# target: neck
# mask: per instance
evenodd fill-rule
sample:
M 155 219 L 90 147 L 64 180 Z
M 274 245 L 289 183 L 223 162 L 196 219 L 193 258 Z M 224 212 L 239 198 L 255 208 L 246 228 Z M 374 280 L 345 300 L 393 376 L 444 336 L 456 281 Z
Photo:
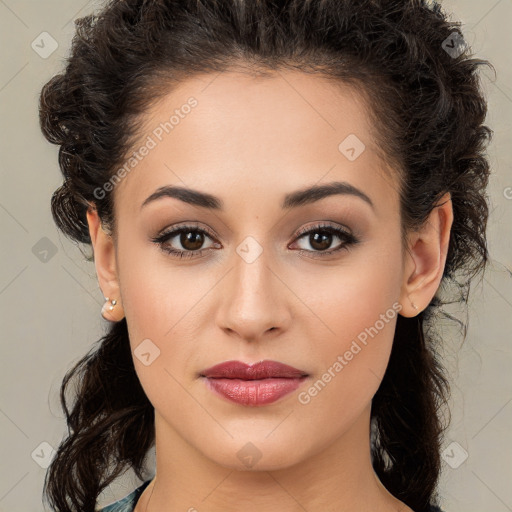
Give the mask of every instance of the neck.
M 370 448 L 370 408 L 368 407 L 347 432 L 319 452 L 306 457 L 289 467 L 263 470 L 258 468 L 259 464 L 245 470 L 238 459 L 234 459 L 232 467 L 223 466 L 199 452 L 181 436 L 155 411 L 156 455 L 156 475 L 139 500 L 135 512 L 164 512 L 185 511 L 234 512 L 242 509 L 247 512 L 271 511 L 288 512 L 317 512 L 329 510 L 368 512 L 413 512 L 410 508 L 391 495 L 379 481 L 371 465 Z

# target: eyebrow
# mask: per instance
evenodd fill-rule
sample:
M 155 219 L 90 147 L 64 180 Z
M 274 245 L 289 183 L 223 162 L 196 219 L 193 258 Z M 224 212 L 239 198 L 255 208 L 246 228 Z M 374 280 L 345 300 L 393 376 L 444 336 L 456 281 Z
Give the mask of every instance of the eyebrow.
M 347 182 L 333 182 L 326 184 L 313 186 L 290 193 L 286 195 L 282 204 L 282 209 L 289 209 L 294 208 L 312 203 L 333 195 L 350 195 L 360 198 L 368 204 L 374 209 L 374 205 L 371 199 L 364 192 Z M 169 197 L 177 199 L 189 204 L 212 210 L 223 211 L 223 201 L 219 198 L 208 193 L 182 187 L 170 186 L 162 186 L 149 196 L 145 200 L 141 205 L 141 209 L 150 203 L 164 197 Z

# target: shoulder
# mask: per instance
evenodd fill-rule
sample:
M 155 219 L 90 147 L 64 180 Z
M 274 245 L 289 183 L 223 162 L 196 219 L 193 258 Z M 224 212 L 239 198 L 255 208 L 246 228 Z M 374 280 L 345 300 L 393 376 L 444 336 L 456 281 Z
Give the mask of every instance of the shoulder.
M 123 498 L 103 508 L 97 510 L 97 512 L 133 512 L 136 504 L 140 496 L 144 490 L 149 484 L 152 480 L 146 480 L 142 485 L 137 488 L 132 492 Z

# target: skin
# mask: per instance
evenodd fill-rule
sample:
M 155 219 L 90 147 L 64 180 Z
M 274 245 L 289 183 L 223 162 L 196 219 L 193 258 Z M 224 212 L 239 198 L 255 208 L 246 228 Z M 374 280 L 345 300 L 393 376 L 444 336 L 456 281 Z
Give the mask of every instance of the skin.
M 135 511 L 249 511 L 312 512 L 329 510 L 387 512 L 412 510 L 385 490 L 372 469 L 370 455 L 370 407 L 388 363 L 396 322 L 396 314 L 340 372 L 307 404 L 300 403 L 297 396 L 316 382 L 361 333 L 398 302 L 401 315 L 411 317 L 426 307 L 436 292 L 443 274 L 453 216 L 450 196 L 445 196 L 422 229 L 408 235 L 408 251 L 401 250 L 398 188 L 393 173 L 380 158 L 364 101 L 349 87 L 338 87 L 317 76 L 284 70 L 265 80 L 237 72 L 197 77 L 180 84 L 146 113 L 140 141 L 193 95 L 199 103 L 114 189 L 117 230 L 113 238 L 103 230 L 93 206 L 87 214 L 99 283 L 104 295 L 119 300 L 113 311 L 103 313 L 112 322 L 126 316 L 132 351 L 148 337 L 161 353 L 148 367 L 134 356 L 136 373 L 155 410 L 157 476 L 139 499 Z M 265 407 L 248 407 L 232 403 L 209 391 L 199 371 L 233 358 L 250 364 L 265 359 L 276 360 L 306 371 L 310 377 L 298 390 Z M 205 235 L 202 255 L 180 259 L 166 253 L 150 238 L 186 220 L 212 231 L 215 237 Z M 369 196 L 375 208 L 353 195 L 334 195 L 289 211 L 280 209 L 285 194 L 313 185 L 346 180 Z M 320 222 L 350 230 L 361 242 L 322 258 L 308 235 L 296 238 L 300 227 L 314 228 Z M 224 212 L 212 211 L 167 196 L 140 209 L 144 200 L 162 185 L 177 185 L 213 194 L 224 202 Z M 338 145 L 350 134 L 356 134 L 367 148 L 352 162 L 337 149 Z M 264 251 L 250 264 L 235 251 L 248 235 L 255 239 Z M 236 454 L 249 443 L 255 446 L 261 458 L 251 467 L 244 465 Z M 182 252 L 191 247 L 176 236 L 166 242 Z M 324 252 L 346 242 L 334 235 Z

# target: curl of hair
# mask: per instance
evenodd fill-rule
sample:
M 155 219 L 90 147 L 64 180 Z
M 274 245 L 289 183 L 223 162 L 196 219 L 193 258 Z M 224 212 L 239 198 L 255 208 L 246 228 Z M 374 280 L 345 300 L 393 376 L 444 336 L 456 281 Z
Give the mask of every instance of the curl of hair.
M 70 56 L 63 72 L 53 77 L 42 89 L 40 97 L 40 127 L 49 141 L 60 146 L 59 163 L 65 182 L 51 197 L 52 213 L 58 229 L 79 243 L 91 244 L 85 214 L 89 206 L 96 208 L 104 226 L 115 232 L 113 192 L 104 193 L 104 185 L 123 162 L 141 132 L 143 111 L 180 81 L 198 74 L 237 70 L 260 75 L 288 68 L 329 77 L 336 83 L 356 86 L 368 103 L 377 146 L 396 171 L 404 242 L 407 231 L 421 227 L 446 191 L 451 194 L 454 217 L 442 284 L 454 284 L 460 301 L 467 302 L 470 279 L 487 264 L 486 230 L 488 207 L 485 191 L 490 173 L 485 151 L 492 133 L 484 124 L 487 109 L 477 74 L 479 65 L 490 63 L 471 57 L 469 47 L 455 59 L 443 50 L 443 41 L 460 29 L 460 23 L 450 22 L 438 3 L 419 0 L 290 0 L 279 2 L 268 0 L 109 0 L 100 12 L 77 20 Z M 98 495 L 125 469 L 131 466 L 141 480 L 145 454 L 154 442 L 154 412 L 138 381 L 132 362 L 126 324 L 123 319 L 99 341 L 99 347 L 68 372 L 61 386 L 61 400 L 70 430 L 69 437 L 62 442 L 46 476 L 44 493 L 56 512 L 93 512 Z M 441 341 L 433 329 L 435 319 L 443 313 L 440 289 L 427 308 L 414 318 L 398 317 L 390 363 L 372 403 L 372 462 L 377 475 L 389 491 L 417 512 L 426 512 L 437 500 L 436 488 L 441 468 L 440 451 L 445 424 L 440 416 L 449 396 L 449 387 L 436 348 Z M 64 394 L 73 377 L 78 382 L 71 413 Z

